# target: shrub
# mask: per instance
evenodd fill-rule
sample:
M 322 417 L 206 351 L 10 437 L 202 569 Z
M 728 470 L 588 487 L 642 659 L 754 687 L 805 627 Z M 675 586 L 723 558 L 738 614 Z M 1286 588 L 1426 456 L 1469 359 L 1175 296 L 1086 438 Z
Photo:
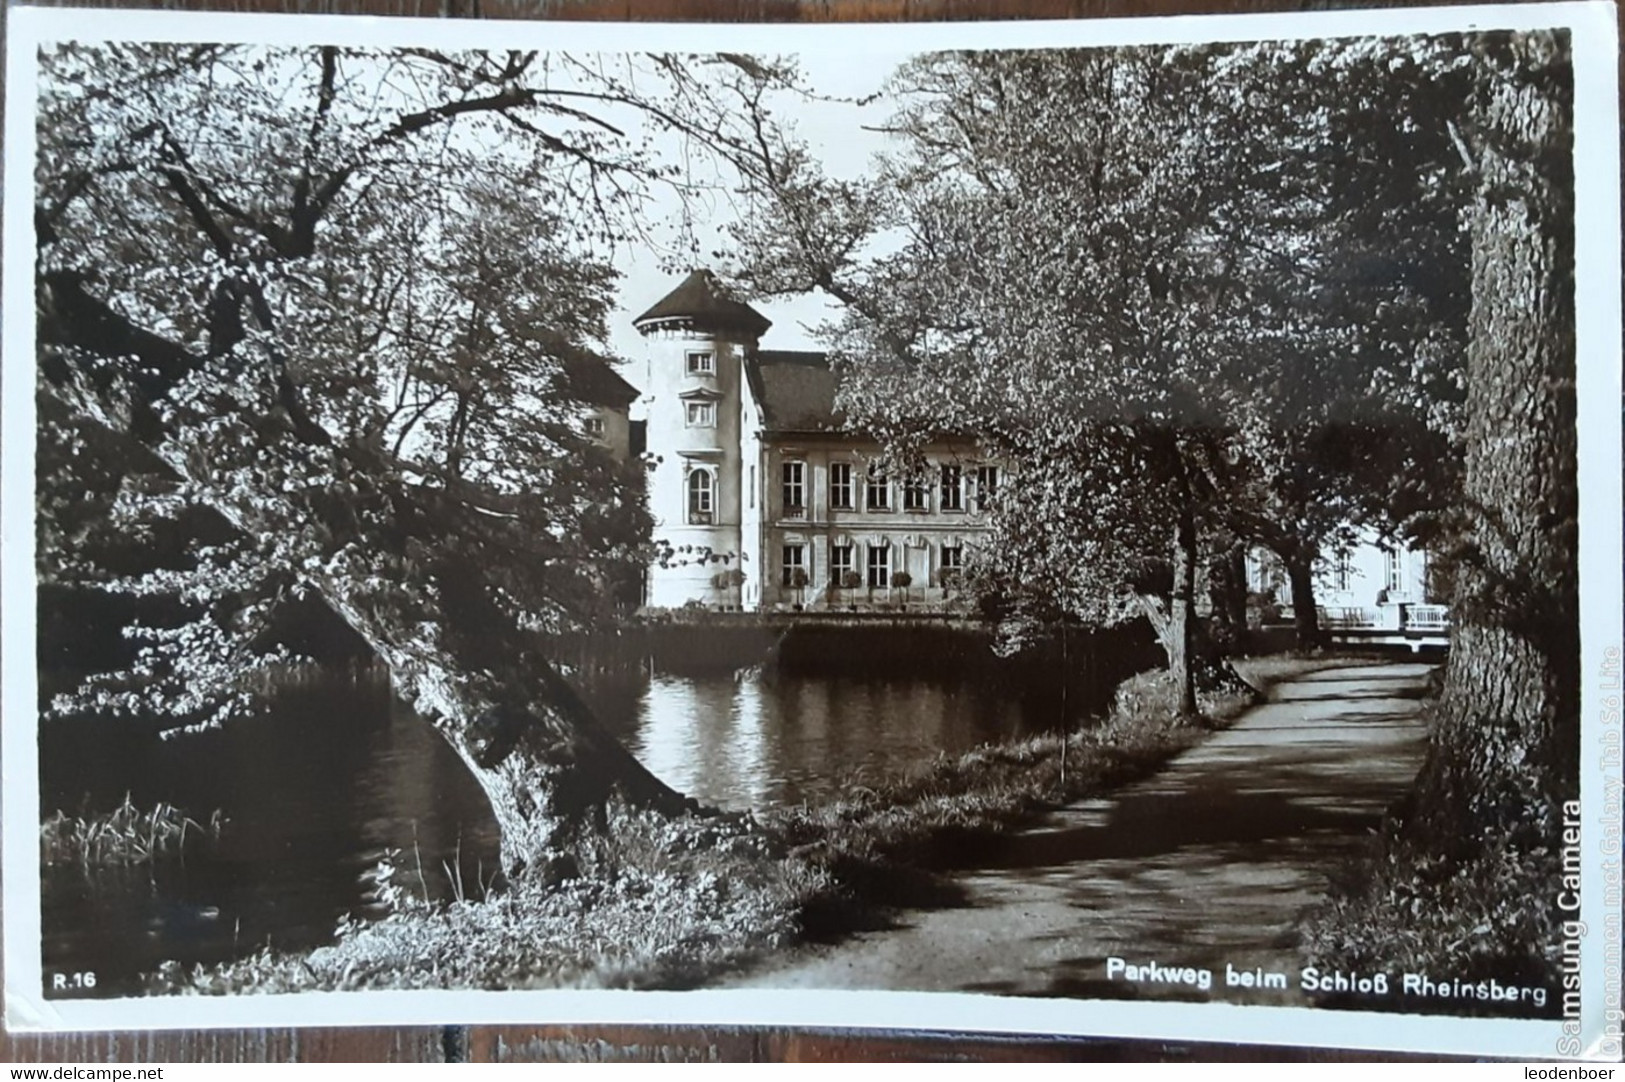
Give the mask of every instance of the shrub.
M 1547 847 L 1529 847 L 1508 836 L 1488 836 L 1471 856 L 1455 857 L 1435 852 L 1390 819 L 1366 856 L 1349 863 L 1335 875 L 1326 901 L 1306 917 L 1303 939 L 1309 960 L 1321 967 L 1368 971 L 1443 973 L 1470 983 L 1493 978 L 1500 983 L 1552 988 L 1560 987 L 1557 923 L 1549 893 L 1560 872 L 1557 854 Z M 1442 1000 L 1433 1007 L 1455 1013 L 1506 1013 L 1491 1002 Z M 1527 1005 L 1513 1004 L 1511 1013 L 1527 1013 Z M 1548 1000 L 1547 1012 L 1554 1015 L 1559 1005 Z M 1427 1004 L 1419 1002 L 1405 1009 L 1425 1009 Z
M 1260 592 L 1250 592 L 1247 599 L 1248 624 L 1250 628 L 1257 629 L 1267 625 L 1278 624 L 1281 619 L 1281 607 L 1271 595 Z
M 840 584 L 843 588 L 851 589 L 860 587 L 863 580 L 859 573 L 854 570 L 847 570 L 841 575 Z
M 892 576 L 892 585 L 899 588 L 909 588 L 912 584 L 912 577 L 907 571 L 899 571 Z

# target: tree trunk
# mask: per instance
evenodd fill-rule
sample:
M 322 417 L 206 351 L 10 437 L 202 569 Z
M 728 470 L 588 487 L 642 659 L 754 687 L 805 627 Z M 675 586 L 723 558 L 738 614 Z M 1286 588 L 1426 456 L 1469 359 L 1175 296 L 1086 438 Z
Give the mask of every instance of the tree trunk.
M 1287 573 L 1294 612 L 1296 646 L 1298 650 L 1308 652 L 1319 648 L 1323 644 L 1314 589 L 1313 571 L 1317 553 L 1307 546 L 1297 545 L 1280 552 Z
M 1198 557 L 1194 516 L 1186 486 L 1182 485 L 1183 492 L 1173 534 L 1172 555 L 1173 581 L 1169 607 L 1168 630 L 1163 643 L 1168 656 L 1169 670 L 1174 683 L 1176 710 L 1181 717 L 1191 718 L 1197 715 L 1195 672 L 1197 657 L 1194 649 L 1195 591 L 1195 575 Z
M 584 834 L 604 834 L 617 814 L 642 810 L 671 817 L 696 806 L 658 780 L 600 726 L 582 700 L 549 660 L 509 636 L 489 637 L 500 625 L 480 617 L 481 599 L 454 598 L 463 585 L 455 571 L 441 578 L 443 594 L 453 598 L 427 621 L 401 618 L 410 610 L 362 593 L 351 580 L 322 580 L 323 599 L 364 638 L 389 668 L 394 692 L 430 722 L 464 762 L 487 797 L 500 831 L 502 865 L 508 877 L 573 875 L 580 871 L 579 852 Z
M 1210 639 L 1221 655 L 1231 657 L 1245 654 L 1248 640 L 1245 562 L 1245 548 L 1240 542 L 1236 542 L 1208 564 L 1209 597 L 1212 615 Z
M 1430 837 L 1467 845 L 1490 829 L 1535 831 L 1530 844 L 1551 844 L 1560 801 L 1573 795 L 1578 752 L 1579 671 L 1571 115 L 1572 84 L 1565 38 L 1555 31 L 1491 38 L 1484 47 L 1492 63 L 1481 81 L 1478 109 L 1478 204 L 1472 228 L 1472 305 L 1467 356 L 1467 427 L 1463 502 L 1468 528 L 1455 592 L 1451 653 L 1432 746 L 1417 791 L 1413 819 Z

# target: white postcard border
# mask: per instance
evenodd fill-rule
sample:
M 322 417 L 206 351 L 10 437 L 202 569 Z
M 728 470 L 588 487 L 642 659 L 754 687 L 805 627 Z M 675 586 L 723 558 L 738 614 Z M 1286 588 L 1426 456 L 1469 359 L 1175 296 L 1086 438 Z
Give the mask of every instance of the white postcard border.
M 50 1000 L 41 997 L 33 507 L 34 371 L 32 177 L 37 48 L 54 40 L 242 41 L 275 44 L 422 45 L 459 48 L 511 47 L 522 39 L 539 48 L 582 51 L 724 50 L 811 53 L 859 49 L 916 52 L 947 48 L 1012 48 L 1386 35 L 1567 26 L 1573 31 L 1582 664 L 1582 790 L 1586 827 L 1581 916 L 1585 920 L 1582 1057 L 1619 1056 L 1604 1047 L 1604 933 L 1611 914 L 1604 908 L 1602 787 L 1620 776 L 1601 759 L 1610 732 L 1618 743 L 1619 711 L 1606 716 L 1600 678 L 1606 650 L 1625 650 L 1622 634 L 1620 213 L 1616 13 L 1604 1 L 1541 4 L 1036 22 L 750 25 L 463 21 L 388 17 L 244 14 L 14 7 L 8 11 L 5 148 L 3 369 L 0 373 L 0 692 L 4 835 L 5 1025 L 16 1031 L 482 1023 L 720 1023 L 1074 1035 L 1300 1045 L 1547 1058 L 1557 1055 L 1561 1023 L 1238 1005 L 1020 999 L 947 993 L 738 991 L 671 992 L 445 991 Z

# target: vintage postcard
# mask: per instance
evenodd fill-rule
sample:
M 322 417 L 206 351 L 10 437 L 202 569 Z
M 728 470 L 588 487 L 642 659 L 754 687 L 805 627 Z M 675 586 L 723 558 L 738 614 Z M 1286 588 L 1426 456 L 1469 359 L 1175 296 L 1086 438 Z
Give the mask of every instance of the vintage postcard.
M 15 1029 L 650 1020 L 1112 1035 L 1567 1058 L 1620 1056 L 1621 332 L 1616 14 L 1611 4 L 1556 4 L 1276 16 L 919 26 L 638 26 L 12 9 L 6 51 L 3 577 L 5 1024 Z

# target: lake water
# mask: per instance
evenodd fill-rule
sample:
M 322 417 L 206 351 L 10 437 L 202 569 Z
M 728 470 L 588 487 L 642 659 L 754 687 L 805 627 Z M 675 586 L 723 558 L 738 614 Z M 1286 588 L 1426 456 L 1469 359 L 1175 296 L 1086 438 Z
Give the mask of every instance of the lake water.
M 42 883 L 45 974 L 95 971 L 98 995 L 138 994 L 139 975 L 172 958 L 187 964 L 226 960 L 265 947 L 308 948 L 328 941 L 341 915 L 369 912 L 367 873 L 388 850 L 398 850 L 408 886 L 443 899 L 457 882 L 470 893 L 497 867 L 497 835 L 480 790 L 431 727 L 394 702 L 381 675 L 319 677 L 281 690 L 268 715 L 195 736 L 161 741 L 127 724 L 100 720 L 51 722 L 41 732 L 43 811 L 108 812 L 128 794 L 138 807 L 168 801 L 203 822 L 218 807 L 228 820 L 221 842 L 152 867 L 86 872 L 77 865 L 47 867 Z M 681 676 L 644 667 L 595 686 L 589 695 L 603 720 L 659 778 L 708 804 L 741 810 L 816 799 L 843 786 L 895 774 L 933 758 L 1061 723 L 1055 697 L 996 690 L 998 683 L 949 672 L 931 676 L 770 675 L 756 670 Z

